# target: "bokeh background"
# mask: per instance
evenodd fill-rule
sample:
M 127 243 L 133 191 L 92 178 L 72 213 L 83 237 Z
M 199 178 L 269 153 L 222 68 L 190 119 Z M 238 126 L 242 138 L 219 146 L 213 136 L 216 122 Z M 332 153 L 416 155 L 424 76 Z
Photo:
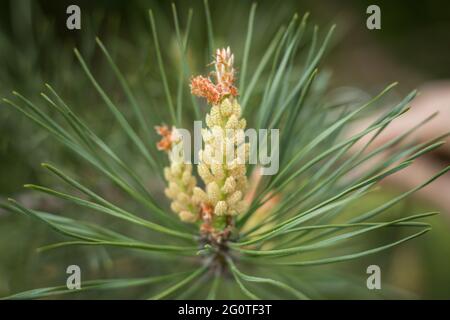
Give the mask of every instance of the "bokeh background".
M 151 124 L 157 124 L 167 117 L 147 14 L 149 7 L 154 10 L 170 83 L 176 84 L 179 65 L 170 1 L 125 1 L 111 0 L 69 1 L 0 1 L 0 97 L 9 97 L 13 89 L 36 100 L 48 81 L 90 123 L 117 148 L 126 154 L 128 149 L 123 136 L 92 89 L 75 58 L 72 49 L 78 47 L 100 81 L 118 101 L 122 101 L 126 111 L 126 101 L 116 86 L 110 70 L 95 45 L 95 37 L 99 36 L 111 52 L 143 106 L 150 103 L 161 105 L 160 112 L 145 114 Z M 287 22 L 294 12 L 310 11 L 312 23 L 319 25 L 322 34 L 334 23 L 339 27 L 321 68 L 329 75 L 330 95 L 355 93 L 362 96 L 369 96 L 394 81 L 400 82 L 394 94 L 399 97 L 417 87 L 423 94 L 413 106 L 413 114 L 388 132 L 387 140 L 434 111 L 441 111 L 433 123 L 415 136 L 418 140 L 450 130 L 450 1 L 367 1 L 356 0 L 336 1 L 288 0 L 278 1 L 258 1 L 251 57 L 258 60 L 264 47 L 279 25 Z M 395 207 L 396 214 L 410 214 L 428 210 L 440 210 L 442 214 L 431 219 L 433 231 L 421 238 L 384 253 L 340 266 L 342 272 L 350 273 L 363 282 L 362 288 L 351 292 L 353 298 L 398 297 L 432 299 L 450 299 L 450 178 L 448 174 L 435 185 Z M 65 266 L 75 262 L 89 270 L 89 276 L 144 273 L 151 266 L 135 263 L 132 258 L 96 250 L 79 249 L 38 254 L 35 249 L 55 239 L 55 235 L 46 227 L 27 218 L 0 211 L 0 297 L 22 290 L 65 282 Z M 65 168 L 78 172 L 85 180 L 94 182 L 105 192 L 115 192 L 95 178 L 86 166 L 39 129 L 4 104 L 0 104 L 0 200 L 13 197 L 33 207 L 60 212 L 70 210 L 62 204 L 27 192 L 21 186 L 26 183 L 55 184 L 40 167 L 41 162 L 63 163 Z M 236 53 L 238 61 L 243 49 L 251 1 L 220 1 L 210 0 L 211 13 L 218 45 L 230 45 Z M 207 38 L 202 0 L 175 1 L 183 26 L 190 7 L 194 10 L 189 52 L 191 69 L 202 71 L 208 58 Z M 420 162 L 407 176 L 399 176 L 384 183 L 385 191 L 372 197 L 371 202 L 378 203 L 416 184 L 418 178 L 430 176 L 450 160 L 450 149 L 448 145 Z M 367 295 L 364 289 L 365 269 L 370 263 L 381 266 L 384 295 Z M 82 14 L 82 29 L 71 31 L 66 28 L 66 7 L 71 4 L 80 5 Z M 375 3 L 381 7 L 381 30 L 367 30 L 366 25 L 366 7 Z M 337 298 L 350 297 L 344 283 L 324 283 L 324 287 L 336 287 L 331 296 Z M 361 208 L 372 203 L 360 203 Z

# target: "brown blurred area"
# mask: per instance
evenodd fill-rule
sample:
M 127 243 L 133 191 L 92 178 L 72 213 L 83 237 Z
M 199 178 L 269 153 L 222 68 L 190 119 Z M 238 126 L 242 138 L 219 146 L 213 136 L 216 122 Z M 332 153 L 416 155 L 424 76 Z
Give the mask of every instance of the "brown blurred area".
M 386 185 L 392 185 L 403 190 L 412 189 L 425 181 L 450 164 L 450 139 L 448 135 L 450 131 L 450 81 L 437 81 L 428 83 L 419 88 L 419 94 L 410 105 L 410 110 L 391 123 L 371 144 L 367 151 L 369 152 L 400 136 L 405 132 L 417 126 L 417 128 L 398 144 L 379 155 L 372 161 L 380 161 L 397 149 L 410 143 L 423 143 L 441 136 L 441 141 L 446 143 L 434 151 L 416 159 L 412 165 L 388 178 L 382 182 Z M 417 196 L 433 204 L 445 213 L 450 223 L 450 175 L 446 174 L 416 193 Z M 376 116 L 355 123 L 349 130 L 347 134 L 352 135 L 366 128 Z M 359 141 L 352 150 L 359 150 L 373 135 L 368 135 Z M 430 120 L 424 123 L 425 118 Z M 364 167 L 370 167 L 369 163 Z

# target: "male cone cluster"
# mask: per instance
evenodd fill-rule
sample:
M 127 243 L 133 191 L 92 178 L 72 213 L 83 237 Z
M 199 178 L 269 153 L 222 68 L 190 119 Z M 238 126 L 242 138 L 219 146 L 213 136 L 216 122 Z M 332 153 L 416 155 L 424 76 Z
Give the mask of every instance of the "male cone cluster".
M 191 80 L 191 93 L 204 98 L 211 106 L 211 110 L 205 117 L 207 128 L 202 130 L 202 135 L 204 146 L 199 155 L 198 173 L 205 185 L 204 189 L 196 185 L 196 180 L 192 173 L 192 165 L 184 163 L 182 159 L 176 159 L 170 155 L 170 151 L 175 147 L 180 147 L 182 140 L 179 136 L 175 127 L 170 130 L 166 127 L 157 127 L 157 132 L 162 136 L 162 140 L 158 143 L 158 148 L 169 152 L 170 166 L 165 169 L 164 174 L 169 186 L 165 190 L 166 196 L 172 200 L 171 209 L 178 214 L 181 220 L 188 222 L 200 222 L 200 229 L 203 235 L 219 243 L 228 237 L 233 226 L 235 216 L 246 211 L 246 203 L 243 199 L 247 188 L 246 163 L 248 159 L 249 145 L 245 141 L 244 130 L 247 122 L 241 116 L 241 108 L 237 100 L 238 91 L 234 85 L 235 79 L 235 71 L 233 67 L 234 57 L 229 48 L 216 51 L 214 63 L 215 71 L 211 73 L 211 77 L 197 76 Z

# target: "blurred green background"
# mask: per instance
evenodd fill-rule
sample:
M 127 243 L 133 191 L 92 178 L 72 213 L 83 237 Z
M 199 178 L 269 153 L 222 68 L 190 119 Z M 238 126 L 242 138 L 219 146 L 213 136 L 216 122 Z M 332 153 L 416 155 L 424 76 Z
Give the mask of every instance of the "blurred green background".
M 159 124 L 167 116 L 147 15 L 148 8 L 154 9 L 160 39 L 171 84 L 176 85 L 179 66 L 170 1 L 72 1 L 34 1 L 18 0 L 0 2 L 0 97 L 9 97 L 14 89 L 36 101 L 47 81 L 90 123 L 118 149 L 127 155 L 127 146 L 123 137 L 85 77 L 71 49 L 78 47 L 100 81 L 126 109 L 125 99 L 118 91 L 110 70 L 95 45 L 95 37 L 99 36 L 111 52 L 143 106 L 147 103 L 161 104 L 161 114 L 146 114 L 151 124 Z M 330 88 L 352 87 L 370 95 L 388 83 L 399 81 L 398 96 L 430 82 L 450 80 L 450 1 L 311 1 L 287 0 L 282 1 L 258 1 L 252 53 L 257 61 L 260 57 L 259 49 L 263 49 L 279 25 L 287 22 L 294 12 L 311 12 L 311 22 L 318 24 L 323 32 L 334 22 L 338 25 L 337 34 L 323 66 L 331 75 Z M 87 277 L 138 274 L 144 274 L 151 266 L 138 264 L 133 258 L 97 250 L 80 249 L 37 254 L 35 249 L 56 237 L 47 227 L 23 217 L 0 211 L 0 296 L 23 290 L 65 281 L 65 266 L 75 262 L 90 271 Z M 351 298 L 365 298 L 366 265 L 376 264 L 381 266 L 383 281 L 405 293 L 403 297 L 450 299 L 450 212 L 442 205 L 422 197 L 409 199 L 394 209 L 399 216 L 404 212 L 441 209 L 442 214 L 432 219 L 433 231 L 422 238 L 387 252 L 352 263 L 340 265 L 340 269 L 362 279 L 361 291 L 353 291 Z M 65 167 L 94 182 L 106 192 L 114 192 L 93 177 L 88 167 L 16 112 L 0 103 L 0 198 L 13 197 L 31 206 L 49 208 L 57 212 L 65 211 L 63 204 L 30 194 L 21 187 L 25 183 L 54 183 L 40 167 L 41 161 L 63 163 Z M 230 45 L 235 52 L 238 62 L 243 46 L 251 1 L 212 1 L 210 5 L 218 45 Z M 189 7 L 194 10 L 189 57 L 194 72 L 204 70 L 205 62 L 209 60 L 203 1 L 176 1 L 181 23 L 184 27 Z M 82 14 L 82 29 L 70 31 L 65 26 L 67 16 L 66 9 L 69 4 L 79 4 Z M 382 30 L 366 29 L 366 9 L 369 4 L 378 4 L 381 9 Z M 399 192 L 399 187 L 388 185 L 385 192 L 373 197 L 372 202 L 381 202 Z M 336 291 L 330 297 L 350 297 L 345 284 L 335 283 Z M 449 163 L 448 154 L 440 154 L 439 161 Z M 446 193 L 450 196 L 450 184 L 446 184 Z M 372 205 L 364 202 L 361 207 Z

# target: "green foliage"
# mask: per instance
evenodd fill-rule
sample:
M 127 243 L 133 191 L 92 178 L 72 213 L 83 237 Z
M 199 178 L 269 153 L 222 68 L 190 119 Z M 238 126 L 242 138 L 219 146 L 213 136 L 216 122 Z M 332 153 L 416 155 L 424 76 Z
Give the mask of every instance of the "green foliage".
M 396 84 L 391 85 L 363 105 L 352 101 L 337 104 L 323 99 L 326 88 L 325 77 L 317 70 L 333 34 L 333 26 L 321 40 L 317 27 L 310 33 L 305 13 L 301 19 L 296 13 L 287 26 L 281 26 L 270 40 L 259 61 L 252 61 L 253 26 L 256 15 L 256 4 L 249 11 L 247 34 L 244 38 L 240 85 L 241 103 L 251 128 L 280 128 L 280 170 L 276 175 L 263 177 L 248 211 L 238 218 L 235 232 L 224 253 L 223 270 L 210 268 L 217 253 L 215 248 L 199 242 L 198 230 L 179 221 L 151 187 L 162 188 L 160 178 L 163 166 L 152 143 L 147 142 L 152 133 L 144 111 L 127 81 L 104 44 L 97 38 L 97 44 L 132 109 L 126 112 L 102 86 L 79 51 L 75 48 L 75 54 L 85 74 L 117 123 L 134 156 L 132 162 L 97 134 L 78 112 L 48 83 L 42 97 L 47 109 L 16 92 L 4 101 L 47 132 L 92 168 L 92 172 L 115 187 L 121 196 L 116 198 L 104 194 L 75 174 L 46 163 L 41 165 L 63 182 L 66 189 L 29 184 L 25 187 L 65 201 L 94 216 L 103 215 L 118 222 L 110 226 L 101 225 L 86 215 L 86 221 L 32 209 L 12 199 L 1 205 L 7 210 L 34 218 L 70 240 L 44 245 L 41 252 L 70 246 L 115 247 L 124 255 L 137 256 L 172 272 L 133 279 L 115 279 L 83 281 L 81 290 L 75 292 L 62 286 L 27 291 L 7 297 L 15 299 L 33 299 L 70 293 L 77 294 L 89 291 L 145 287 L 136 296 L 142 298 L 290 298 L 303 299 L 321 297 L 308 287 L 308 270 L 299 267 L 327 265 L 368 256 L 404 243 L 430 231 L 430 225 L 420 221 L 436 212 L 415 213 L 395 219 L 383 214 L 406 197 L 419 190 L 448 171 L 448 167 L 415 188 L 367 211 L 357 212 L 349 209 L 352 204 L 365 200 L 381 180 L 411 165 L 416 158 L 441 146 L 441 137 L 419 144 L 406 145 L 364 171 L 359 169 L 382 152 L 396 146 L 417 127 L 369 152 L 368 147 L 386 127 L 407 111 L 416 93 L 412 92 L 361 131 L 347 137 L 342 133 L 352 122 L 367 114 Z M 194 98 L 186 98 L 187 84 L 191 68 L 187 56 L 193 11 L 188 12 L 186 26 L 182 29 L 175 5 L 172 5 L 174 24 L 181 65 L 176 73 L 177 83 L 175 91 L 170 85 L 167 68 L 160 45 L 157 26 L 153 12 L 149 11 L 150 26 L 160 78 L 160 87 L 166 99 L 166 105 L 151 105 L 151 114 L 158 114 L 161 108 L 169 108 L 167 122 L 180 125 L 192 118 L 202 118 L 200 105 Z M 403 230 L 396 239 L 375 244 L 361 243 L 361 236 L 395 229 Z M 204 0 L 210 53 L 216 44 L 210 11 Z M 267 215 L 257 218 L 257 213 L 276 196 L 280 198 Z M 349 153 L 365 136 L 371 137 L 357 152 Z M 83 103 L 90 103 L 86 94 Z M 59 116 L 49 116 L 50 111 Z

